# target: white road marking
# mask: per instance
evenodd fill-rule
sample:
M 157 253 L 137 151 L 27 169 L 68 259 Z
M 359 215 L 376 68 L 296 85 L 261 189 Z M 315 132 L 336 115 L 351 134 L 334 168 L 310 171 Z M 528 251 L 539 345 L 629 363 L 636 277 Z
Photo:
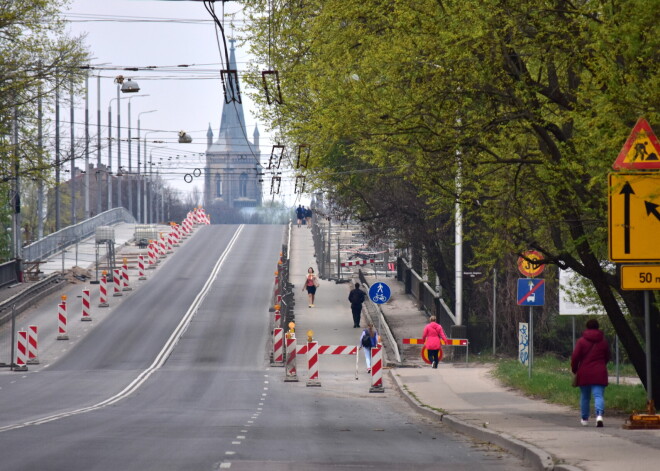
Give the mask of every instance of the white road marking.
M 209 291 L 230 251 L 233 247 L 245 225 L 240 225 L 229 242 L 226 248 L 219 258 L 206 282 L 169 338 L 150 366 L 142 372 L 120 392 L 109 398 L 94 405 L 70 411 L 58 413 L 22 423 L 8 425 L 0 428 L 0 433 L 6 431 L 13 430 L 33 425 L 37 425 L 97 410 L 116 403 L 129 396 L 133 393 L 154 373 L 163 366 L 181 337 L 187 329 L 193 318 Z

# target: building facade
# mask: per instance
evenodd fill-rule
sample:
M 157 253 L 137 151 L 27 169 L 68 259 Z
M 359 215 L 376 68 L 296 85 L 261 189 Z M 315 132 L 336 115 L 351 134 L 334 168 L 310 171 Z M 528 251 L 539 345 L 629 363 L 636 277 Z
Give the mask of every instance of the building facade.
M 206 162 L 204 196 L 205 206 L 211 213 L 215 215 L 224 210 L 237 210 L 243 208 L 261 206 L 262 200 L 261 167 L 260 163 L 259 132 L 256 126 L 252 134 L 253 140 L 249 141 L 246 126 L 242 104 L 236 101 L 228 103 L 224 100 L 218 136 L 214 136 L 210 124 L 207 134 Z M 230 69 L 237 71 L 235 57 L 234 40 L 230 40 Z M 227 93 L 231 94 L 232 90 L 228 88 Z M 219 221 L 216 217 L 212 221 Z

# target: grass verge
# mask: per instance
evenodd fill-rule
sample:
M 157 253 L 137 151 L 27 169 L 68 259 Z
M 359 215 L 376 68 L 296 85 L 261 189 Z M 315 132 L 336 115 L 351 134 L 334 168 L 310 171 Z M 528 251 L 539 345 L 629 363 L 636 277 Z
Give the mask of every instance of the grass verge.
M 550 356 L 541 356 L 534 359 L 531 380 L 528 376 L 528 368 L 519 363 L 517 359 L 501 359 L 495 362 L 494 374 L 503 384 L 520 390 L 527 395 L 547 400 L 548 402 L 570 406 L 579 410 L 579 388 L 574 388 L 570 385 L 572 379 L 569 362 Z M 606 411 L 615 411 L 628 414 L 635 410 L 644 410 L 646 402 L 646 392 L 641 385 L 610 384 L 605 391 Z

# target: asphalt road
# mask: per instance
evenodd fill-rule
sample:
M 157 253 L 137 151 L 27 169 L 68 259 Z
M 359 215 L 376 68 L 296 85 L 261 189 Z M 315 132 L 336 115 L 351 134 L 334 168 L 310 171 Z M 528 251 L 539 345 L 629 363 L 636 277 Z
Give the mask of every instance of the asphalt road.
M 267 366 L 268 314 L 273 275 L 284 232 L 280 226 L 205 226 L 136 292 L 121 303 L 114 313 L 77 342 L 74 347 L 46 369 L 0 375 L 0 470 L 239 470 L 414 469 L 517 470 L 525 467 L 511 456 L 475 443 L 417 415 L 395 395 L 374 395 L 356 387 L 353 377 L 327 377 L 322 388 L 306 388 L 304 383 L 284 384 L 282 370 Z

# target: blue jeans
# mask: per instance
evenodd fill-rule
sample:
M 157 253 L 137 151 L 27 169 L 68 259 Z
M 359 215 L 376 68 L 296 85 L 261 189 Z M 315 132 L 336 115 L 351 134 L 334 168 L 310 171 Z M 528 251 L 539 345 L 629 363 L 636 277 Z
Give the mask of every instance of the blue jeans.
M 369 348 L 363 348 L 365 356 L 365 362 L 368 369 L 371 368 L 371 349 Z
M 583 420 L 588 420 L 590 413 L 590 406 L 591 396 L 593 393 L 596 416 L 603 416 L 605 404 L 604 397 L 604 392 L 605 386 L 601 385 L 588 385 L 586 386 L 580 386 L 581 396 L 580 400 L 581 410 L 581 416 Z

